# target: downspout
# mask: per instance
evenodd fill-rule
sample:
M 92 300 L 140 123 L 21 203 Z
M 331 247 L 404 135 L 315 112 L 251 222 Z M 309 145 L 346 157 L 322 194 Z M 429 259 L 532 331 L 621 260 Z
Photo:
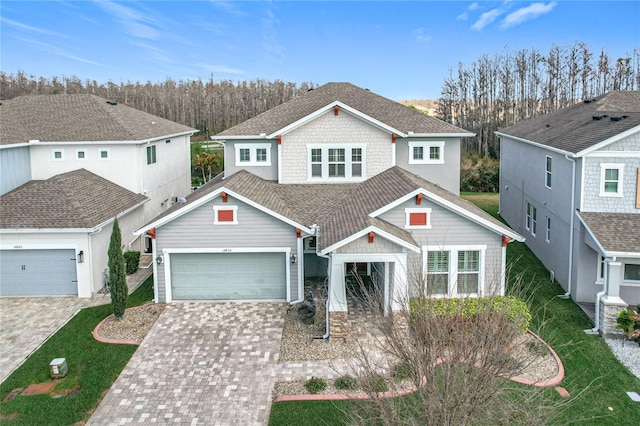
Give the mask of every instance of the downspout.
M 565 154 L 564 158 L 572 163 L 572 181 L 571 200 L 570 231 L 569 250 L 569 254 L 568 285 L 566 293 L 560 296 L 560 298 L 566 299 L 571 297 L 572 283 L 573 252 L 574 234 L 574 227 L 575 205 L 575 175 L 576 161 Z
M 609 261 L 605 260 L 604 264 L 605 270 L 604 277 L 603 290 L 597 293 L 596 294 L 595 313 L 594 324 L 594 328 L 585 330 L 586 333 L 591 334 L 598 334 L 600 325 L 599 316 L 599 307 L 601 298 L 606 294 L 608 290 L 609 276 Z M 612 259 L 612 262 L 616 260 L 615 255 Z
M 298 294 L 300 298 L 296 300 L 289 302 L 291 306 L 292 305 L 303 302 L 304 300 L 304 275 L 303 271 L 304 259 L 304 239 L 309 238 L 315 235 L 317 229 L 317 225 L 313 224 L 311 228 L 312 233 L 311 234 L 301 238 L 297 238 L 298 262 Z
M 315 229 L 316 241 L 316 255 L 320 257 L 328 259 L 328 267 L 327 271 L 328 277 L 327 300 L 325 307 L 325 327 L 326 331 L 325 334 L 317 338 L 325 340 L 329 337 L 330 333 L 329 314 L 330 296 L 331 292 L 331 282 L 332 264 L 330 255 L 322 255 L 319 250 L 319 233 L 320 229 L 318 225 L 314 224 L 311 229 Z M 313 338 L 316 339 L 316 337 Z

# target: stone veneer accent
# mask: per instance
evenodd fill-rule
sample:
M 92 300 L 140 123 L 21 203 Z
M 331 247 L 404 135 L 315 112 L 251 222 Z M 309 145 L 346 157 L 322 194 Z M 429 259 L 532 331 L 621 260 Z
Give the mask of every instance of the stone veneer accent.
M 621 335 L 623 330 L 617 329 L 616 330 L 618 314 L 629 306 L 621 299 L 617 297 L 612 298 L 607 296 L 603 296 L 600 301 L 599 308 L 599 319 L 600 329 L 599 331 L 601 335 L 610 335 L 614 334 Z
M 329 313 L 330 339 L 346 339 L 347 335 L 348 323 L 348 312 L 344 311 L 334 311 Z

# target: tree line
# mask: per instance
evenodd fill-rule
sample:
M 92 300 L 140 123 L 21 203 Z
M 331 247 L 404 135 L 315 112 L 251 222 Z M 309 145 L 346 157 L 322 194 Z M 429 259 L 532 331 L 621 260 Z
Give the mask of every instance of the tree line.
M 438 117 L 477 134 L 476 138 L 466 138 L 463 150 L 497 158 L 499 150 L 498 141 L 493 131 L 515 124 L 519 121 L 548 113 L 603 94 L 613 90 L 640 90 L 640 48 L 636 47 L 623 57 L 614 58 L 603 49 L 596 55 L 584 41 L 567 46 L 552 45 L 546 55 L 535 48 L 510 51 L 507 47 L 503 52 L 492 55 L 484 54 L 469 65 L 459 63 L 456 69 L 450 68 L 449 74 L 444 80 L 436 110 Z
M 161 82 L 141 82 L 99 83 L 95 80 L 82 81 L 77 77 L 54 77 L 50 79 L 26 74 L 23 70 L 11 75 L 0 71 L 0 99 L 10 99 L 18 96 L 34 94 L 79 94 L 90 93 L 174 121 L 199 129 L 204 137 L 218 133 L 289 100 L 314 87 L 312 83 L 304 82 L 300 84 L 278 80 L 270 81 L 259 79 L 234 83 L 228 80 L 214 81 L 212 75 L 208 81 L 197 80 L 175 81 L 169 78 Z

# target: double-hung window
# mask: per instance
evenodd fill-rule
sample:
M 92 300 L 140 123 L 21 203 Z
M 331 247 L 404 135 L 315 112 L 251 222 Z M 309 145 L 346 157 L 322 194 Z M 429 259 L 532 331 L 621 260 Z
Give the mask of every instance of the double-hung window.
M 408 143 L 409 149 L 409 153 L 408 164 L 444 164 L 444 151 L 445 141 L 414 141 Z
M 427 253 L 424 258 L 425 266 L 426 290 L 428 295 L 435 296 L 455 297 L 462 296 L 476 296 L 481 295 L 483 287 L 483 277 L 484 271 L 483 262 L 486 246 L 451 246 L 447 247 L 424 247 L 422 251 Z
M 552 157 L 548 156 L 546 156 L 545 173 L 545 186 L 550 189 L 552 185 Z
M 358 181 L 365 177 L 365 146 L 362 144 L 337 146 L 311 145 L 308 146 L 308 178 L 310 181 L 319 180 L 323 181 L 340 180 L 345 180 Z
M 525 224 L 525 228 L 531 232 L 535 236 L 537 229 L 537 208 L 528 202 L 526 204 Z
M 552 218 L 548 217 L 546 219 L 546 234 L 545 239 L 547 243 L 550 242 L 551 234 L 551 219 Z
M 236 158 L 235 165 L 239 167 L 246 166 L 271 166 L 271 144 L 267 143 L 255 143 L 253 144 L 235 144 L 235 148 Z
M 157 162 L 156 149 L 156 145 L 150 145 L 146 147 L 146 161 L 147 165 L 153 164 Z
M 624 164 L 601 164 L 601 173 L 600 196 L 606 196 L 621 197 L 623 194 L 623 180 Z

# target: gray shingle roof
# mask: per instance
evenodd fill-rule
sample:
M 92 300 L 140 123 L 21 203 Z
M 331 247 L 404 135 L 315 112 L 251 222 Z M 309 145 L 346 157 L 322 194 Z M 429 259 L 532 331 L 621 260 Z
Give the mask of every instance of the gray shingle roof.
M 30 140 L 38 140 L 42 142 L 79 141 L 138 141 L 194 131 L 194 129 L 121 104 L 111 105 L 104 99 L 94 95 L 87 94 L 59 95 L 31 95 L 19 97 L 4 101 L 0 106 L 0 145 L 24 143 Z
M 37 180 L 31 181 L 3 195 L 0 199 L 0 229 L 41 229 L 92 228 L 147 200 L 144 195 L 134 193 L 112 182 L 98 176 L 84 169 L 80 169 L 51 177 L 46 180 Z
M 640 91 L 613 91 L 590 102 L 583 102 L 546 115 L 533 118 L 516 124 L 499 132 L 572 153 L 578 153 L 614 136 L 640 125 Z M 619 121 L 612 121 L 610 117 L 623 115 L 627 117 Z M 597 121 L 593 116 L 605 116 Z
M 456 134 L 469 132 L 440 120 L 422 113 L 349 83 L 328 83 L 267 111 L 220 133 L 218 137 L 233 136 L 257 136 L 262 133 L 271 134 L 334 102 L 339 101 L 389 126 L 405 133 L 411 131 L 418 134 L 433 133 L 449 133 Z
M 623 252 L 640 253 L 640 214 L 597 213 L 579 212 L 580 215 L 585 223 L 605 250 L 609 252 Z
M 375 226 L 411 244 L 416 244 L 410 233 L 379 218 L 372 218 L 368 215 L 419 189 L 425 190 L 447 201 L 455 206 L 489 222 L 508 233 L 512 231 L 508 227 L 473 204 L 397 166 L 389 169 L 361 183 L 343 184 L 280 184 L 262 179 L 244 170 L 240 171 L 226 179 L 219 178 L 208 183 L 188 196 L 186 204 L 176 205 L 151 221 L 153 223 L 170 214 L 223 187 L 240 195 L 301 225 L 309 227 L 314 224 L 320 225 L 321 233 L 319 244 L 323 249 L 341 241 L 371 226 Z

